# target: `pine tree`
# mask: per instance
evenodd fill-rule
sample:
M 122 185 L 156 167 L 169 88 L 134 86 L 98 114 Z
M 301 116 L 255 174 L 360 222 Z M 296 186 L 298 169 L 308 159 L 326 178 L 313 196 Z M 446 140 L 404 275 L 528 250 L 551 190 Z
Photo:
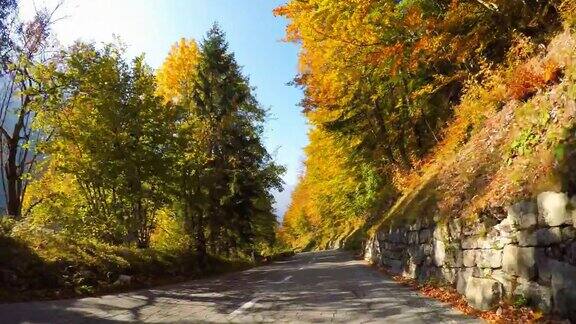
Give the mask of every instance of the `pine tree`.
M 194 85 L 181 96 L 186 113 L 186 122 L 182 123 L 184 131 L 180 137 L 186 162 L 182 163 L 182 186 L 184 195 L 185 217 L 189 219 L 190 231 L 194 238 L 196 253 L 201 265 L 205 264 L 208 252 L 217 253 L 227 253 L 240 250 L 246 252 L 252 249 L 258 236 L 274 234 L 275 222 L 272 207 L 273 199 L 268 191 L 272 187 L 280 187 L 281 181 L 278 175 L 284 170 L 275 164 L 261 142 L 262 126 L 267 112 L 261 108 L 253 94 L 247 78 L 243 76 L 233 54 L 229 52 L 224 34 L 216 24 L 208 33 L 200 48 L 200 55 Z

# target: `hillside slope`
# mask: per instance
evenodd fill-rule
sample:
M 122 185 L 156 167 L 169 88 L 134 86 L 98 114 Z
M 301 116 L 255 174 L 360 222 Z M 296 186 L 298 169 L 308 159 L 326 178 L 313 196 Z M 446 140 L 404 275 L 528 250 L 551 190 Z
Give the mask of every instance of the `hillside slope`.
M 338 3 L 330 1 L 289 2 L 275 13 L 288 18 L 287 40 L 302 43 L 300 75 L 294 81 L 305 88 L 304 110 L 313 127 L 309 135 L 310 143 L 306 150 L 305 170 L 292 196 L 292 201 L 284 219 L 281 235 L 285 243 L 299 249 L 317 249 L 345 245 L 358 248 L 363 240 L 385 225 L 392 223 L 410 223 L 416 219 L 478 219 L 488 215 L 503 214 L 505 205 L 547 190 L 574 193 L 575 182 L 569 161 L 574 154 L 575 74 L 574 2 L 556 1 L 433 2 L 425 1 L 404 1 L 394 4 L 384 1 Z

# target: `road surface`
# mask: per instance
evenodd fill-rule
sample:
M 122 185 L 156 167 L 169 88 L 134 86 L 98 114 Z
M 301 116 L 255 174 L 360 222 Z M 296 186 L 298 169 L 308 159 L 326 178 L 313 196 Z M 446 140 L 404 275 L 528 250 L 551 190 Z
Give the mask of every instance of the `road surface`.
M 340 251 L 302 253 L 290 259 L 245 271 L 213 278 L 121 294 L 71 300 L 10 304 L 0 304 L 0 323 L 113 323 L 136 322 L 161 323 L 224 323 L 228 322 L 251 323 L 259 322 L 294 323 L 314 323 L 325 322 L 348 323 L 474 323 L 478 322 L 436 301 L 421 296 L 417 293 L 388 279 L 372 268 L 365 265 L 362 261 L 354 260 L 349 253 Z

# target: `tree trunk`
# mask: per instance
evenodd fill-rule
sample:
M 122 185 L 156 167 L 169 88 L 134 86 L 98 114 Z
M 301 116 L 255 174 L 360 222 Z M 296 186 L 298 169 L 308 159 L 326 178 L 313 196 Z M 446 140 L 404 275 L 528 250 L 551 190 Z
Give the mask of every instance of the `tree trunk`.
M 195 246 L 196 254 L 198 265 L 200 269 L 205 270 L 207 266 L 207 252 L 206 239 L 204 229 L 204 224 L 203 220 L 205 215 L 201 214 L 203 215 L 199 215 L 197 221 L 195 225 Z
M 21 179 L 18 173 L 18 169 L 16 161 L 17 149 L 17 145 L 14 141 L 10 140 L 8 144 L 8 158 L 5 164 L 4 168 L 5 168 L 7 190 L 7 213 L 16 219 L 20 219 L 21 215 L 21 201 L 19 191 L 20 183 Z

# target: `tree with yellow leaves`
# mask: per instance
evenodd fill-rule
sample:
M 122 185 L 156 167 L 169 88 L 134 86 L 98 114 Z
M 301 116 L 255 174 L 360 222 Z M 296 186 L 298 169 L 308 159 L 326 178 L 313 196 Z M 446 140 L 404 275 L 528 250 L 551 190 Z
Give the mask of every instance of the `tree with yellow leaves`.
M 182 99 L 182 89 L 189 89 L 193 84 L 200 56 L 198 46 L 195 40 L 182 38 L 178 43 L 174 44 L 160 69 L 157 72 L 157 94 L 164 98 L 166 102 L 171 101 L 176 103 Z

